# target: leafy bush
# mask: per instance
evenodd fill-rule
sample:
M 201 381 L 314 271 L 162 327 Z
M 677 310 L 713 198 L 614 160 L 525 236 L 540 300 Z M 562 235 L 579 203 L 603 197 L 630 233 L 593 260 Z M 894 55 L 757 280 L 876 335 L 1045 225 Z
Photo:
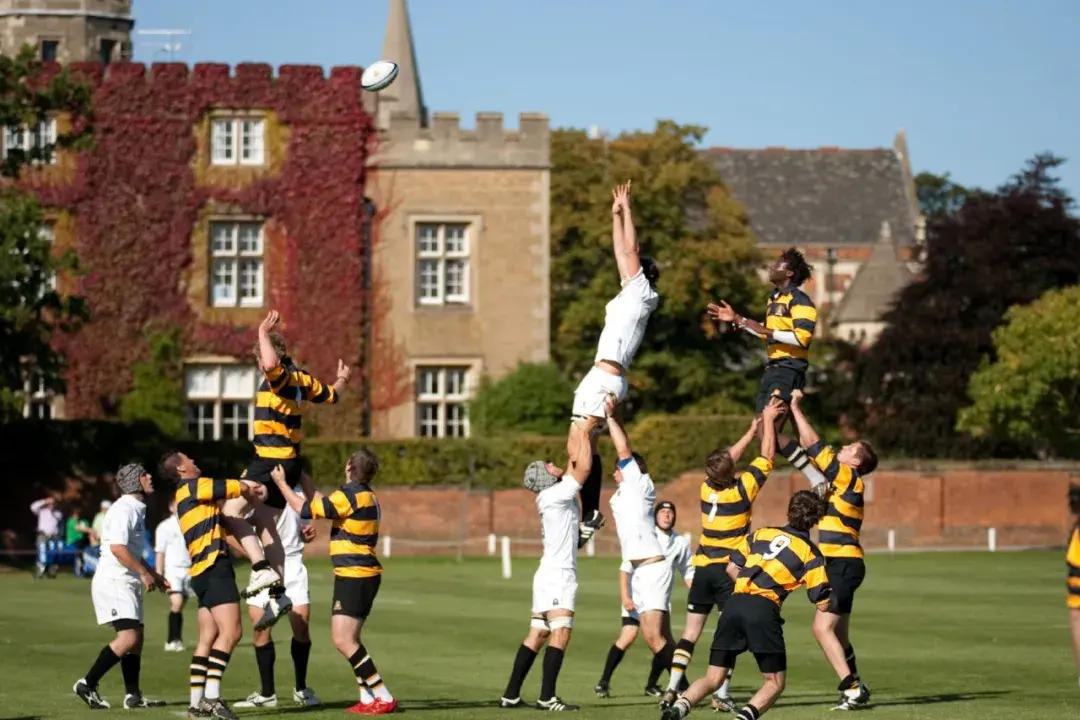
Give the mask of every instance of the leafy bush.
M 557 436 L 567 431 L 574 387 L 554 363 L 533 364 L 520 362 L 515 370 L 497 380 L 483 379 L 470 405 L 469 414 L 471 426 L 477 437 L 489 437 L 508 433 Z

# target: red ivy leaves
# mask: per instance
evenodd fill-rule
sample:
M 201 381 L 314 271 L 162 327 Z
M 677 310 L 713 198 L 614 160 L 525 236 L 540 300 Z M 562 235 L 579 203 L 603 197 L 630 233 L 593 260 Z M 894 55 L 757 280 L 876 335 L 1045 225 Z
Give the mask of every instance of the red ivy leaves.
M 129 368 L 145 354 L 148 327 L 181 326 L 186 353 L 207 352 L 247 357 L 255 338 L 255 327 L 227 321 L 212 324 L 202 321 L 190 305 L 186 287 L 193 263 L 192 239 L 203 208 L 210 202 L 230 204 L 244 213 L 268 218 L 266 245 L 284 249 L 265 258 L 267 304 L 282 311 L 291 352 L 317 376 L 333 378 L 339 356 L 356 363 L 360 346 L 362 209 L 368 155 L 374 135 L 370 117 L 363 111 L 358 68 L 335 68 L 327 79 L 319 67 L 283 66 L 275 79 L 268 64 L 239 64 L 231 76 L 227 65 L 158 64 L 151 68 L 127 63 L 111 65 L 106 73 L 96 64 L 73 65 L 93 86 L 93 148 L 78 159 L 75 177 L 33 187 L 43 204 L 71 212 L 75 224 L 74 248 L 85 271 L 75 289 L 89 300 L 92 322 L 76 336 L 60 339 L 69 361 L 67 412 L 72 418 L 110 416 L 130 386 Z M 283 168 L 240 188 L 196 184 L 197 129 L 206 112 L 216 108 L 273 111 L 289 132 Z

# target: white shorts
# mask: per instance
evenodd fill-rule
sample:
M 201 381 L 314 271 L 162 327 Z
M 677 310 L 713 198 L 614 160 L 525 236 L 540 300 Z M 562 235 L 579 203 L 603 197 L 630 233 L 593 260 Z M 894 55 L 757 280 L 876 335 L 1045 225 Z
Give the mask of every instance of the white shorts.
M 131 577 L 117 578 L 108 578 L 95 574 L 91 583 L 91 595 L 98 625 L 105 625 L 120 620 L 133 620 L 143 623 L 143 587 L 139 581 Z
M 623 616 L 638 618 L 642 612 L 659 611 L 670 612 L 670 600 L 673 587 L 674 575 L 671 566 L 666 562 L 661 561 L 635 568 L 630 581 L 631 598 L 635 608 L 633 614 L 623 609 Z
M 575 390 L 572 415 L 577 416 L 587 416 L 606 417 L 605 403 L 609 394 L 615 395 L 617 401 L 625 400 L 628 390 L 628 385 L 624 375 L 613 375 L 594 366 L 586 375 Z
M 578 584 L 575 570 L 569 569 L 552 569 L 540 567 L 534 575 L 533 585 L 532 614 L 539 615 L 552 610 L 561 610 L 574 611 Z
M 284 565 L 285 594 L 295 607 L 306 605 L 310 604 L 308 573 L 301 556 L 287 556 Z M 269 590 L 264 590 L 246 601 L 249 606 L 261 607 L 269 603 Z
M 191 586 L 191 580 L 188 568 L 180 568 L 174 569 L 166 568 L 165 577 L 170 586 L 169 594 L 180 594 L 187 599 L 194 596 Z

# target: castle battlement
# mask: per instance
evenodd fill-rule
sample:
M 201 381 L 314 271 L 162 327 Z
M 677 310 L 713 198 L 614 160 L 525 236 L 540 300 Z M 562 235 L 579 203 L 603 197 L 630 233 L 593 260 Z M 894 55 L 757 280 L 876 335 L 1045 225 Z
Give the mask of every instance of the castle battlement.
M 548 168 L 550 164 L 550 124 L 547 115 L 542 113 L 520 113 L 517 129 L 504 127 L 504 114 L 496 112 L 477 112 L 474 129 L 462 128 L 459 113 L 435 112 L 429 127 L 421 127 L 418 118 L 412 115 L 391 114 L 387 127 L 381 132 L 375 162 L 382 168 Z
M 353 85 L 359 91 L 362 68 L 354 66 L 333 67 L 328 78 L 322 66 L 308 65 L 283 65 L 276 69 L 266 63 L 242 63 L 234 66 L 218 63 L 198 63 L 190 67 L 183 63 L 155 63 L 148 67 L 141 63 L 121 62 L 104 65 L 92 62 L 78 62 L 68 65 L 71 72 L 97 86 L 121 85 L 142 82 L 174 92 L 184 85 L 195 84 L 201 87 L 217 85 L 240 86 L 271 83 L 303 88 L 307 92 L 330 86 Z M 51 74 L 58 72 L 61 66 L 57 63 L 44 63 L 44 73 Z

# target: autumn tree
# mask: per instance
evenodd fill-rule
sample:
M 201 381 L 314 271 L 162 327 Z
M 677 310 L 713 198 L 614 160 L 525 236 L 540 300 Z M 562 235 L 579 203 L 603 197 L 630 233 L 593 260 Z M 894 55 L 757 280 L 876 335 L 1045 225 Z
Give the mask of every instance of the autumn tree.
M 1080 223 L 1069 212 L 1072 202 L 1051 172 L 1062 160 L 1041 154 L 995 193 L 976 192 L 968 196 L 960 208 L 928 225 L 927 254 L 921 278 L 901 291 L 893 309 L 884 318 L 888 324 L 874 345 L 856 359 L 852 376 L 855 383 L 851 417 L 855 426 L 888 453 L 927 457 L 956 457 L 1015 452 L 1017 448 L 991 438 L 976 438 L 956 432 L 957 412 L 969 403 L 967 392 L 970 377 L 985 357 L 995 360 L 992 335 L 1011 306 L 1030 303 L 1047 291 L 1080 282 Z
M 692 401 L 720 393 L 750 398 L 753 384 L 740 369 L 761 346 L 736 333 L 715 337 L 715 328 L 704 318 L 706 304 L 721 296 L 736 306 L 759 306 L 768 292 L 754 273 L 764 262 L 750 231 L 746 212 L 726 191 L 719 176 L 697 147 L 706 129 L 662 120 L 651 132 L 631 131 L 611 140 L 590 138 L 583 130 L 557 130 L 552 137 L 551 224 L 552 352 L 554 361 L 570 378 L 579 379 L 592 365 L 608 302 L 619 292 L 620 283 L 611 243 L 611 189 L 615 183 L 633 180 L 633 212 L 642 252 L 655 258 L 662 273 L 659 281 L 660 305 L 651 318 L 644 340 L 629 374 L 632 404 L 652 410 L 673 412 Z
M 7 180 L 0 189 L 0 369 L 0 419 L 21 415 L 26 383 L 52 391 L 63 391 L 64 358 L 52 345 L 56 333 L 73 331 L 86 316 L 85 303 L 78 297 L 67 296 L 58 289 L 57 275 L 74 271 L 77 265 L 73 252 L 56 252 L 46 232 L 44 214 L 33 197 L 20 189 L 18 181 L 28 166 L 48 162 L 57 148 L 82 149 L 89 140 L 88 120 L 91 90 L 62 71 L 46 80 L 31 48 L 25 48 L 17 57 L 0 56 L 0 127 L 14 129 L 0 168 L 0 174 Z M 71 116 L 73 131 L 58 135 L 53 143 L 39 128 L 60 112 Z
M 1080 401 L 1080 328 L 1076 321 L 1080 311 L 1080 285 L 1051 291 L 1030 305 L 1015 306 L 1006 313 L 1006 323 L 993 332 L 994 362 L 986 358 L 970 380 L 967 390 L 974 404 L 961 411 L 957 428 L 977 438 L 983 437 L 1014 442 L 1027 448 L 1042 458 L 1077 457 L 1080 452 L 1080 419 L 1075 411 Z

